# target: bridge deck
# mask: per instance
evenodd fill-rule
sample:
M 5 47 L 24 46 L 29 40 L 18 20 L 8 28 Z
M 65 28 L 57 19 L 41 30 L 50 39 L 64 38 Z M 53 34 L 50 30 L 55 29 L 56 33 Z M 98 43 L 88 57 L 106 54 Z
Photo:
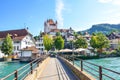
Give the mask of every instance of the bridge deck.
M 47 65 L 48 66 L 44 67 L 44 69 L 40 76 L 39 76 L 38 80 L 78 80 L 76 77 L 66 65 L 58 59 L 56 58 L 50 58 L 50 60 Z

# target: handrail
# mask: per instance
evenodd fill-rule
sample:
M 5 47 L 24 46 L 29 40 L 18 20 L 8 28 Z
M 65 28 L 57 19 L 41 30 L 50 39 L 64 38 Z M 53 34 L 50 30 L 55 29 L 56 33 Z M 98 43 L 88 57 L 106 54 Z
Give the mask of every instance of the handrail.
M 37 67 L 41 61 L 44 60 L 45 58 L 48 57 L 48 55 L 43 55 L 43 56 L 41 56 L 41 57 L 30 62 L 31 62 L 21 67 L 4 77 L 0 79 L 0 80 L 5 80 L 11 77 L 11 76 L 14 76 L 13 80 L 18 80 L 19 78 L 25 78 L 27 76 L 28 73 L 31 73 L 32 74 L 34 69 Z M 24 74 L 26 72 L 27 74 Z M 25 68 L 25 70 L 23 70 Z M 22 77 L 20 77 L 21 75 Z M 19 71 L 19 74 L 18 74 Z M 35 65 L 36 65 L 36 66 Z M 34 66 L 35 66 L 35 67 Z M 29 69 L 30 69 L 30 70 Z M 22 71 L 23 70 L 23 71 Z M 29 71 L 28 70 L 29 70 Z M 21 71 L 21 72 L 20 71 Z
M 9 74 L 0 80 L 3 80 L 9 77 L 14 74 L 15 74 L 15 71 L 13 72 L 10 74 Z
M 104 73 L 104 70 L 107 70 L 107 71 L 111 72 L 120 76 L 120 72 L 116 72 L 116 71 L 109 69 L 102 66 L 100 66 L 93 63 L 81 59 L 82 59 L 76 58 L 74 56 L 72 57 L 72 56 L 65 56 L 65 55 L 61 55 L 61 57 L 65 58 L 66 60 L 70 61 L 70 60 L 73 61 L 73 66 L 74 64 L 78 66 L 80 66 L 81 69 L 81 71 L 86 71 L 86 72 L 89 72 L 91 74 L 96 77 L 99 78 L 99 80 L 103 80 L 104 77 L 103 76 L 105 76 L 107 78 L 111 79 L 111 80 L 116 80 L 115 78 L 113 78 L 114 77 Z M 94 71 L 94 72 L 97 72 L 99 75 L 97 76 L 93 72 L 89 71 L 89 69 Z M 78 65 L 78 63 L 76 64 L 74 63 L 75 60 L 80 61 L 79 65 Z M 94 69 L 95 67 L 98 68 L 98 70 Z M 86 64 L 92 65 L 91 66 L 86 65 Z M 85 67 L 87 67 L 87 69 Z M 95 66 L 93 67 L 93 66 Z M 103 70 L 103 69 L 105 69 Z M 86 64 L 85 63 L 86 63 Z

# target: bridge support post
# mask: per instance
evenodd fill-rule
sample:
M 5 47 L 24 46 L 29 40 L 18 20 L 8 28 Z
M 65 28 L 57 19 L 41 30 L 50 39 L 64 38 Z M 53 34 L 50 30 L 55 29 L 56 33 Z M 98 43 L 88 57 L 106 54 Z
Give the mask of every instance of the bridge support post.
M 103 67 L 99 66 L 99 80 L 102 80 L 102 68 Z
M 15 74 L 15 80 L 18 80 L 18 71 L 16 69 Z

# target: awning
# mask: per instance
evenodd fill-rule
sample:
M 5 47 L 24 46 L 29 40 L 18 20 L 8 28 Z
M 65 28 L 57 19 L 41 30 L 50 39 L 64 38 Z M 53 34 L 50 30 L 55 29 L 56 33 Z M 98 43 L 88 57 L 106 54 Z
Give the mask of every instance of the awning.
M 73 51 L 78 52 L 85 51 L 87 49 L 81 48 L 80 48 Z
M 72 52 L 74 50 L 68 49 L 62 49 L 58 52 Z

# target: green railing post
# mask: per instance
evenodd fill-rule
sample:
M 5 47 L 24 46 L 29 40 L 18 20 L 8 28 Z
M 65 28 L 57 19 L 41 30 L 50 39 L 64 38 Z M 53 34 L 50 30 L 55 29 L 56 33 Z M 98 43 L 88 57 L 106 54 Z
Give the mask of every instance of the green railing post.
M 18 80 L 18 71 L 16 69 L 15 74 L 15 80 Z
M 33 72 L 32 61 L 30 64 L 31 70 L 31 75 Z
M 99 80 L 102 80 L 102 68 L 103 67 L 99 66 Z
M 83 61 L 81 60 L 80 59 L 81 63 L 81 71 L 83 71 Z

